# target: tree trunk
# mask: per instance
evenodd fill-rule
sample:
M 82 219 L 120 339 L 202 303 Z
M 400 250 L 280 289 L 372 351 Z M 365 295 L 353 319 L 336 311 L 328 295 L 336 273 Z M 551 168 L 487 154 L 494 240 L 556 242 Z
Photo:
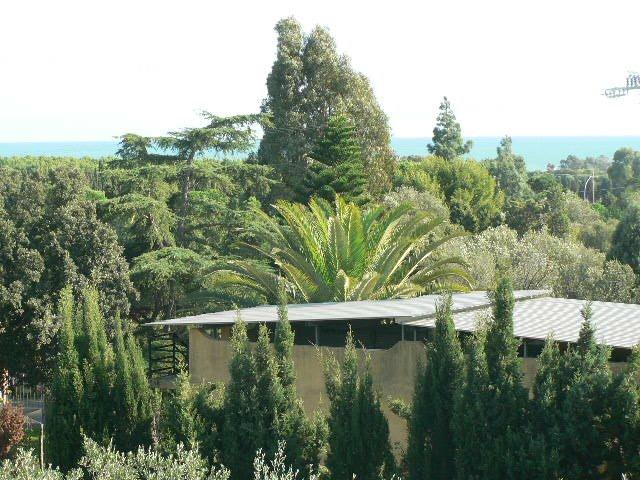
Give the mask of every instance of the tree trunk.
M 5 368 L 0 367 L 0 403 L 4 403 L 7 399 L 9 387 L 9 371 Z

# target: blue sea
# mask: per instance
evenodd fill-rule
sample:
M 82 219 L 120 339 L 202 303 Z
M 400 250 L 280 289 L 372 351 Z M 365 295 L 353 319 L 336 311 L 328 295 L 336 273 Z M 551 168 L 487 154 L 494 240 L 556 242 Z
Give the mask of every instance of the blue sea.
M 595 136 L 569 137 L 564 136 L 544 137 L 512 137 L 515 152 L 523 156 L 529 170 L 544 170 L 549 163 L 557 164 L 569 155 L 581 157 L 603 155 L 611 158 L 615 151 L 622 147 L 630 147 L 640 151 L 640 136 L 626 137 L 599 137 Z M 101 157 L 114 155 L 117 149 L 117 141 L 70 141 L 66 142 L 44 142 L 0 143 L 0 157 L 17 156 L 48 156 Z M 425 155 L 430 138 L 403 138 L 397 137 L 392 139 L 392 146 L 399 156 L 416 155 Z M 473 148 L 468 156 L 477 159 L 494 158 L 501 137 L 471 137 Z

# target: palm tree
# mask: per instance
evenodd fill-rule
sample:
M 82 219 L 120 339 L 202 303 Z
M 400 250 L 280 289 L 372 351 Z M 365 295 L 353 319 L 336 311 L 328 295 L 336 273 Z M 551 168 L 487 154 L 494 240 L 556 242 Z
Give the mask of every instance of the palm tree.
M 346 202 L 337 194 L 334 207 L 326 200 L 313 198 L 308 206 L 282 201 L 277 202 L 274 207 L 280 218 L 270 216 L 260 210 L 256 210 L 268 227 L 259 239 L 260 245 L 248 245 L 276 267 L 277 271 L 258 263 L 247 261 L 228 261 L 223 270 L 214 273 L 214 285 L 226 287 L 247 287 L 265 296 L 268 301 L 277 300 L 280 274 L 293 298 L 300 302 L 342 301 L 372 299 L 404 298 L 441 290 L 460 290 L 469 288 L 469 276 L 461 259 L 456 257 L 438 258 L 438 248 L 452 238 L 463 234 L 455 233 L 438 238 L 435 230 L 445 220 L 432 217 L 428 212 L 416 211 L 406 204 L 392 209 L 378 205 L 365 211 L 355 204 Z

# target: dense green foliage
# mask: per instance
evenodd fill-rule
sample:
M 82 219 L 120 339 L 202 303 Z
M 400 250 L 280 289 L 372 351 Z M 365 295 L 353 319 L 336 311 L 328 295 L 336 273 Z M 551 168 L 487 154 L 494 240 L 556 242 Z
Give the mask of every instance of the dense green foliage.
M 278 267 L 284 275 L 287 290 L 304 302 L 336 301 L 406 297 L 445 288 L 454 289 L 464 288 L 468 279 L 464 267 L 457 257 L 439 257 L 440 247 L 460 233 L 447 234 L 434 239 L 435 229 L 444 221 L 423 211 L 414 211 L 406 203 L 389 211 L 381 206 L 365 210 L 336 196 L 335 207 L 321 199 L 312 199 L 308 206 L 281 201 L 274 206 L 284 224 L 262 212 L 256 211 L 271 228 L 263 235 L 261 243 L 252 247 Z M 276 272 L 249 261 L 231 261 L 227 269 L 217 273 L 216 284 L 227 287 L 246 287 L 258 292 L 268 300 L 278 296 L 278 277 Z
M 472 142 L 470 141 L 465 142 L 462 136 L 460 124 L 457 121 L 447 97 L 444 98 L 439 107 L 439 113 L 436 120 L 436 126 L 433 131 L 433 143 L 428 145 L 428 149 L 429 153 L 449 161 L 467 153 L 471 150 Z
M 403 411 L 410 424 L 405 464 L 410 479 L 561 479 L 640 477 L 640 351 L 635 350 L 625 371 L 614 375 L 608 368 L 609 351 L 598 345 L 587 307 L 578 345 L 560 349 L 550 338 L 542 355 L 531 399 L 524 392 L 512 320 L 514 303 L 508 276 L 516 289 L 549 289 L 558 297 L 640 303 L 640 153 L 623 147 L 610 159 L 569 157 L 544 172 L 527 172 L 509 137 L 502 138 L 495 157 L 479 161 L 466 157 L 470 150 L 446 96 L 441 104 L 428 156 L 397 159 L 391 150 L 389 124 L 366 77 L 353 69 L 324 27 L 306 34 L 292 17 L 277 23 L 278 45 L 260 114 L 220 117 L 203 112 L 203 124 L 154 137 L 124 134 L 115 158 L 0 158 L 0 376 L 47 387 L 46 460 L 70 472 L 65 478 L 206 478 L 225 479 L 269 478 L 290 480 L 325 457 L 329 479 L 375 479 L 395 473 L 387 423 L 367 362 L 363 366 L 350 336 L 344 360 L 327 364 L 328 417 L 308 418 L 296 393 L 292 330 L 287 317 L 286 301 L 311 302 L 396 298 L 463 289 L 495 290 L 494 312 L 462 348 L 452 323 L 448 298 L 438 307 L 435 330 L 417 377 L 413 403 Z M 138 323 L 276 301 L 281 303 L 276 329 L 260 326 L 255 344 L 249 342 L 246 326 L 239 320 L 233 332 L 229 383 L 193 385 L 186 372 L 177 376 L 175 389 L 163 395 L 150 388 L 143 354 L 134 333 Z M 0 465 L 0 478 L 64 478 L 60 472 L 48 469 L 38 473 L 32 457 L 20 452 L 16 461 Z M 16 436 L 0 425 L 2 456 L 10 434 L 12 454 Z M 257 153 L 254 126 L 259 123 L 264 131 Z
M 66 469 L 75 465 L 80 455 L 81 434 L 87 435 L 105 445 L 112 437 L 118 450 L 128 451 L 151 443 L 150 428 L 152 414 L 151 393 L 140 349 L 130 332 L 125 335 L 118 315 L 116 316 L 114 342 L 109 341 L 105 323 L 99 307 L 97 292 L 91 288 L 83 289 L 82 302 L 75 302 L 68 286 L 62 291 L 58 315 L 62 321 L 61 336 L 61 350 L 58 357 L 47 406 L 46 416 L 51 419 L 47 428 L 47 457 L 49 462 Z
M 416 379 L 411 413 L 408 424 L 408 433 L 407 462 L 409 479 L 450 479 L 454 470 L 455 448 L 452 428 L 453 412 L 451 407 L 455 401 L 462 382 L 463 368 L 463 353 L 454 325 L 451 312 L 451 297 L 447 296 L 437 309 L 433 342 L 427 346 L 426 366 L 422 366 Z
M 395 469 L 395 461 L 390 447 L 388 423 L 381 409 L 380 399 L 374 388 L 369 364 L 367 359 L 364 373 L 359 373 L 358 352 L 350 331 L 346 343 L 344 358 L 340 364 L 333 355 L 327 357 L 325 363 L 325 384 L 328 398 L 330 403 L 327 421 L 329 432 L 326 464 L 333 480 L 350 480 L 356 478 L 371 480 L 381 477 L 386 479 L 393 474 Z
M 267 117 L 263 125 L 264 133 L 258 153 L 258 159 L 261 164 L 273 166 L 288 189 L 284 198 L 290 198 L 291 194 L 299 190 L 308 168 L 307 156 L 316 148 L 332 114 L 340 113 L 352 122 L 366 169 L 368 189 L 375 198 L 388 188 L 395 160 L 389 144 L 390 134 L 387 118 L 378 103 L 367 78 L 352 68 L 348 57 L 338 54 L 334 40 L 325 28 L 315 27 L 310 34 L 303 34 L 301 25 L 292 17 L 279 21 L 275 28 L 278 35 L 277 56 L 267 80 L 267 96 L 262 105 L 262 111 Z
M 253 352 L 249 345 L 245 324 L 239 318 L 234 327 L 232 337 L 234 352 L 230 365 L 230 380 L 227 386 L 224 401 L 224 419 L 221 426 L 222 441 L 220 447 L 222 463 L 231 469 L 232 478 L 240 480 L 250 477 L 252 469 L 252 460 L 256 451 L 260 449 L 268 456 L 275 456 L 282 441 L 286 447 L 284 451 L 287 463 L 302 471 L 310 465 L 317 466 L 323 443 L 324 431 L 322 425 L 313 423 L 305 416 L 294 385 L 295 375 L 292 361 L 293 337 L 284 304 L 279 311 L 280 320 L 275 329 L 274 345 L 270 345 L 270 333 L 265 325 L 260 325 L 258 340 Z
M 311 163 L 304 180 L 304 184 L 308 198 L 315 196 L 331 201 L 335 200 L 336 194 L 340 194 L 347 202 L 362 204 L 368 200 L 367 181 L 361 148 L 358 143 L 355 128 L 345 116 L 333 116 L 329 120 L 323 133 L 311 155 Z
M 472 160 L 466 160 L 458 158 L 448 161 L 439 157 L 428 157 L 417 161 L 411 160 L 401 163 L 394 183 L 399 187 L 404 185 L 410 186 L 420 192 L 429 192 L 444 201 L 449 209 L 451 222 L 460 225 L 471 232 L 477 232 L 500 223 L 501 211 L 504 201 L 504 194 L 498 190 L 495 180 L 482 165 Z

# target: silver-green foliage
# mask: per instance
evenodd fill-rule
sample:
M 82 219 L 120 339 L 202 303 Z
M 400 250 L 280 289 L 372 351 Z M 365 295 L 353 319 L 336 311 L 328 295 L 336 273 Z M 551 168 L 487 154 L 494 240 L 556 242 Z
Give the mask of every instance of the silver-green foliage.
M 452 240 L 445 248 L 445 254 L 462 258 L 468 265 L 475 289 L 482 290 L 493 288 L 501 274 L 514 278 L 514 289 L 551 289 L 555 295 L 562 297 L 619 302 L 637 302 L 639 293 L 635 281 L 633 270 L 617 261 L 607 260 L 604 254 L 573 241 L 556 237 L 545 231 L 530 231 L 519 237 L 516 231 L 504 226 L 488 229 L 477 235 Z
M 92 440 L 84 438 L 84 455 L 77 468 L 64 475 L 59 469 L 47 467 L 42 470 L 36 457 L 31 451 L 20 449 L 15 459 L 0 463 L 0 480 L 162 480 L 230 480 L 230 472 L 224 466 L 209 468 L 195 450 L 188 450 L 179 444 L 175 454 L 165 455 L 141 448 L 135 452 L 125 453 L 117 452 L 112 446 L 102 447 Z M 306 476 L 286 464 L 285 445 L 281 442 L 273 457 L 269 458 L 260 449 L 256 454 L 253 464 L 253 479 L 258 480 L 319 480 L 318 473 L 311 469 Z

